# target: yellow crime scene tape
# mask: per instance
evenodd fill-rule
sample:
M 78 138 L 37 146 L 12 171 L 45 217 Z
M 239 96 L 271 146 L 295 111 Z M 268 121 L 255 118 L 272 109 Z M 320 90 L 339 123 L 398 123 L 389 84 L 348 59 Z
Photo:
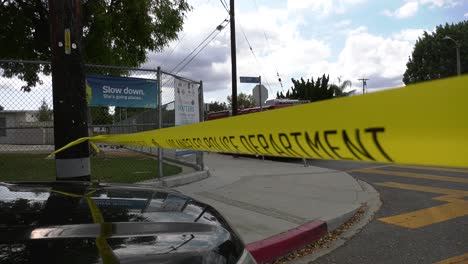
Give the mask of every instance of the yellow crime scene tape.
M 129 134 L 101 135 L 79 139 L 54 152 L 53 154 L 88 140 L 95 149 L 95 142 L 114 144 L 197 150 L 204 151 L 301 158 L 389 162 L 409 164 L 468 167 L 468 76 L 463 76 L 411 85 L 397 89 L 300 105 L 291 107 L 221 119 L 201 123 Z

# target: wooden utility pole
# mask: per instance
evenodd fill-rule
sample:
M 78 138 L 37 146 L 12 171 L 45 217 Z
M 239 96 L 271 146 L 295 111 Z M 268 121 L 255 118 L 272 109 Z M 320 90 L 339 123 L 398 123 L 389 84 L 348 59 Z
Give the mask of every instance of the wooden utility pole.
M 236 42 L 235 19 L 235 13 L 234 0 L 230 0 L 230 29 L 231 51 L 231 56 L 232 78 L 232 114 L 233 116 L 237 115 L 238 106 L 237 99 L 237 82 L 236 49 Z
M 81 49 L 82 31 L 82 0 L 49 0 L 49 17 L 51 41 L 51 56 L 53 95 L 54 121 L 54 133 L 55 149 L 59 149 L 70 142 L 79 138 L 88 136 L 88 130 L 87 115 L 88 111 L 86 98 L 84 65 L 82 61 Z M 88 143 L 83 143 L 56 154 L 56 176 L 57 180 L 73 180 L 90 181 L 90 169 L 89 148 Z
M 362 89 L 362 93 L 364 94 L 366 93 L 366 89 L 365 89 L 367 85 L 367 81 L 370 79 L 363 78 L 361 79 L 357 79 L 361 81 L 362 81 L 363 84 Z

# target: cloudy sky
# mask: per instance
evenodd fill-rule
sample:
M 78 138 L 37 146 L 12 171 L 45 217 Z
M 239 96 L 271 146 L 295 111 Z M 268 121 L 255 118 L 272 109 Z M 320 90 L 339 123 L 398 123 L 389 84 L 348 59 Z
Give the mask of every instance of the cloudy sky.
M 333 82 L 337 82 L 337 77 L 351 80 L 355 89 L 360 87 L 359 78 L 369 78 L 368 87 L 371 92 L 381 89 L 402 86 L 401 80 L 415 41 L 424 31 L 433 31 L 438 24 L 457 22 L 468 19 L 468 0 L 395 0 L 391 1 L 355 0 L 236 0 L 236 25 L 238 76 L 261 76 L 270 92 L 270 98 L 274 97 L 276 91 L 287 90 L 291 85 L 290 78 L 310 78 L 329 73 Z M 220 0 L 188 0 L 194 10 L 188 14 L 183 31 L 179 35 L 179 41 L 175 41 L 161 53 L 150 54 L 146 67 L 161 65 L 166 71 L 170 71 L 228 16 Z M 184 76 L 204 81 L 205 101 L 225 101 L 231 90 L 230 42 L 228 25 L 180 74 Z M 251 93 L 252 84 L 239 84 L 239 92 Z M 255 55 L 251 52 L 242 31 L 245 33 Z M 278 81 L 277 70 L 283 81 L 283 89 Z

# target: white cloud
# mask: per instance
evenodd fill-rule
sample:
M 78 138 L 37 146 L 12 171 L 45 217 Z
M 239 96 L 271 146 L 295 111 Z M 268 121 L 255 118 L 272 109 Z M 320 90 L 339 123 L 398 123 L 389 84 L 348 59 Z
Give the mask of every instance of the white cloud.
M 43 100 L 45 100 L 48 105 L 51 106 L 53 105 L 52 100 L 52 80 L 51 76 L 46 76 L 41 73 L 38 74 L 39 79 L 44 83 L 38 84 L 32 88 L 30 92 L 25 92 L 21 90 L 22 86 L 26 85 L 26 82 L 22 81 L 18 77 L 14 77 L 10 78 L 0 77 L 0 106 L 3 106 L 5 110 L 38 110 Z
M 407 2 L 393 12 L 387 9 L 386 9 L 381 13 L 386 16 L 399 18 L 399 19 L 412 17 L 417 13 L 421 6 L 427 5 L 431 8 L 452 8 L 462 4 L 462 2 L 458 0 L 405 0 Z
M 408 2 L 404 4 L 404 5 L 392 12 L 388 10 L 384 10 L 383 13 L 384 15 L 399 18 L 406 18 L 414 16 L 417 12 L 419 8 L 419 3 L 415 1 L 411 1 L 413 2 Z
M 366 0 L 288 0 L 287 5 L 288 9 L 306 9 L 319 12 L 320 15 L 329 15 L 334 13 L 341 14 L 345 12 L 351 6 L 364 2 Z
M 393 36 L 395 39 L 408 41 L 415 42 L 424 32 L 429 30 L 419 29 L 405 29 L 393 35 Z
M 263 80 L 271 87 L 270 94 L 271 98 L 280 87 L 276 73 L 277 69 L 286 87 L 289 87 L 288 80 L 299 72 L 304 72 L 318 60 L 325 60 L 331 55 L 331 50 L 328 44 L 323 40 L 302 37 L 299 31 L 299 26 L 303 21 L 302 17 L 285 9 L 277 9 L 260 7 L 259 11 L 255 11 L 238 13 L 236 24 L 237 34 L 237 70 L 238 76 L 247 75 L 261 75 Z M 218 100 L 225 101 L 226 97 L 230 92 L 231 82 L 231 66 L 229 45 L 230 39 L 228 29 L 223 32 L 179 74 L 197 80 L 203 80 L 207 100 Z M 221 11 L 223 6 L 210 5 L 205 3 L 200 5 L 190 14 L 184 27 L 184 31 L 180 36 L 186 35 L 177 48 L 162 66 L 163 70 L 169 71 L 190 52 L 224 17 L 213 17 L 213 14 L 226 14 Z M 173 48 L 171 46 L 164 53 L 152 53 L 145 67 L 156 67 L 165 59 Z M 256 60 L 252 54 L 244 38 L 241 29 L 245 32 L 257 58 Z M 239 92 L 251 92 L 251 85 L 239 84 Z M 264 32 L 269 41 L 265 40 Z
M 432 8 L 437 7 L 442 7 L 449 8 L 457 6 L 463 3 L 461 2 L 463 1 L 455 0 L 419 0 L 419 1 L 422 5 L 426 4 L 430 4 L 431 9 Z
M 382 12 L 383 15 L 391 17 L 394 16 L 394 13 L 387 9 L 386 9 L 383 11 Z
M 323 60 L 316 63 L 309 69 L 307 76 L 312 76 L 316 77 L 324 73 L 329 73 L 332 81 L 336 82 L 337 76 L 353 81 L 353 89 L 360 91 L 360 83 L 356 80 L 363 77 L 369 78 L 368 85 L 370 89 L 374 91 L 386 87 L 388 88 L 402 86 L 402 76 L 406 68 L 406 62 L 412 51 L 414 42 L 418 34 L 424 30 L 418 29 L 406 29 L 394 34 L 390 37 L 384 37 L 368 33 L 365 27 L 360 27 L 349 32 L 344 47 L 338 55 L 338 59 L 334 62 Z
M 350 35 L 355 35 L 360 33 L 367 32 L 368 28 L 365 26 L 359 26 L 359 27 L 352 29 L 346 29 L 342 31 L 344 33 L 349 36 Z
M 468 17 L 468 12 L 464 14 L 464 17 Z
M 291 88 L 290 78 L 303 78 L 317 77 L 325 73 L 330 75 L 332 81 L 336 83 L 336 77 L 353 80 L 356 88 L 360 87 L 357 78 L 370 77 L 369 89 L 400 86 L 408 57 L 411 53 L 415 40 L 424 31 L 420 29 L 406 29 L 387 36 L 382 36 L 369 33 L 366 26 L 349 27 L 353 21 L 345 18 L 330 26 L 338 33 L 345 33 L 344 47 L 336 52 L 337 56 L 332 58 L 332 41 L 337 41 L 336 35 L 331 39 L 315 37 L 311 35 L 306 36 L 301 30 L 305 19 L 292 9 L 268 8 L 264 6 L 257 10 L 239 12 L 237 24 L 237 70 L 238 76 L 250 75 L 255 76 L 261 75 L 264 82 L 270 85 L 270 97 L 274 97 L 276 91 L 281 90 L 276 73 L 277 69 L 283 81 L 284 90 Z M 229 29 L 222 32 L 190 65 L 179 74 L 198 80 L 204 80 L 205 101 L 225 101 L 231 90 L 231 71 L 229 41 Z M 187 34 L 184 39 L 162 67 L 166 70 L 170 69 L 186 56 L 224 17 L 222 6 L 207 2 L 196 6 L 195 10 L 188 17 L 184 31 L 181 35 Z M 155 67 L 165 58 L 172 48 L 168 48 L 165 52 L 151 55 L 146 66 Z M 252 85 L 238 84 L 238 92 L 251 93 Z M 241 29 L 245 32 L 256 55 L 255 59 L 245 41 Z M 266 42 L 263 29 L 270 41 Z
M 410 53 L 411 53 L 412 47 L 409 42 L 376 36 L 368 33 L 363 33 L 348 37 L 345 43 L 345 47 L 341 52 L 339 56 L 338 64 L 342 66 L 350 76 L 357 76 L 361 75 L 368 76 L 376 75 L 385 78 L 391 78 L 400 77 L 404 71 L 407 58 Z
M 418 2 L 409 2 L 398 8 L 395 12 L 395 17 L 400 18 L 405 18 L 414 16 L 417 13 L 419 5 Z
M 350 25 L 353 22 L 349 19 L 344 19 L 346 20 L 342 20 L 334 24 L 335 27 L 338 28 L 342 28 Z

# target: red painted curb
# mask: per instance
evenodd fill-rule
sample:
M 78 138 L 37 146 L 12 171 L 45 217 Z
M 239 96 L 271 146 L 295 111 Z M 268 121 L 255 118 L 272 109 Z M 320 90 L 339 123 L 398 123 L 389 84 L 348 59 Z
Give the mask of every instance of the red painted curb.
M 327 224 L 323 221 L 315 220 L 302 225 L 298 227 L 268 238 L 248 244 L 246 247 L 258 263 L 268 263 L 274 261 L 274 260 L 286 255 L 296 249 L 298 249 L 314 242 L 327 233 Z

